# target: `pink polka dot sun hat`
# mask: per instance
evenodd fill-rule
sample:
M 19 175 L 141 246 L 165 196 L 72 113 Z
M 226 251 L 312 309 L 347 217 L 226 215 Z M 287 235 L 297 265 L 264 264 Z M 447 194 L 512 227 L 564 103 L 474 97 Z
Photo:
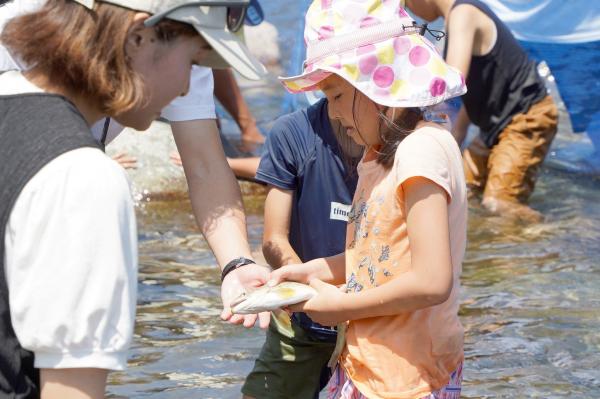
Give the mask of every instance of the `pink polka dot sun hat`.
M 399 0 L 314 0 L 306 15 L 305 40 L 307 52 L 303 73 L 297 76 L 280 78 L 287 90 L 293 93 L 318 90 L 318 83 L 334 73 L 345 79 L 377 104 L 392 107 L 422 107 L 440 103 L 447 99 L 464 94 L 466 90 L 464 79 L 459 71 L 445 63 L 432 44 L 419 33 L 419 28 L 413 25 L 413 20 L 401 6 Z

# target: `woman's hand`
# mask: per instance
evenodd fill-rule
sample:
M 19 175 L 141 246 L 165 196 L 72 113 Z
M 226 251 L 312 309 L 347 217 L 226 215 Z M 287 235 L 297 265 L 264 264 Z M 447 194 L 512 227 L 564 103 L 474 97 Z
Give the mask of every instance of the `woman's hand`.
M 269 276 L 269 267 L 256 264 L 251 264 L 239 268 L 233 271 L 226 276 L 221 286 L 221 294 L 223 305 L 223 310 L 221 314 L 222 320 L 227 321 L 233 324 L 242 324 L 247 328 L 252 328 L 258 319 L 260 328 L 265 329 L 268 327 L 270 319 L 270 312 L 265 312 L 258 314 L 241 315 L 232 313 L 230 305 L 232 300 L 236 298 L 248 288 L 255 288 L 263 285 Z
M 307 313 L 312 320 L 320 324 L 327 326 L 334 326 L 351 318 L 346 312 L 345 305 L 349 298 L 349 294 L 345 294 L 345 288 L 342 290 L 334 285 L 328 284 L 318 279 L 314 278 L 310 280 L 310 286 L 317 291 L 317 295 L 310 300 L 290 306 L 288 310 Z

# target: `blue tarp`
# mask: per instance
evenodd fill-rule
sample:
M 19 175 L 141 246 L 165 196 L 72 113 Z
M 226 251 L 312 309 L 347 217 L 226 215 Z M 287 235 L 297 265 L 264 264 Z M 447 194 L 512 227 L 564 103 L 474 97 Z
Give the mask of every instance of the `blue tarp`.
M 545 60 L 555 78 L 559 90 L 570 116 L 574 132 L 586 131 L 593 141 L 600 141 L 600 56 L 600 3 L 596 0 L 483 0 L 511 30 L 530 54 L 539 61 Z
M 574 132 L 581 132 L 586 131 L 595 135 L 600 135 L 597 123 L 591 124 L 593 119 L 600 119 L 600 41 L 570 44 L 520 42 L 532 57 L 540 61 L 545 60 L 555 78 L 561 96 L 570 115 Z M 595 133 L 589 129 L 590 125 L 595 126 Z

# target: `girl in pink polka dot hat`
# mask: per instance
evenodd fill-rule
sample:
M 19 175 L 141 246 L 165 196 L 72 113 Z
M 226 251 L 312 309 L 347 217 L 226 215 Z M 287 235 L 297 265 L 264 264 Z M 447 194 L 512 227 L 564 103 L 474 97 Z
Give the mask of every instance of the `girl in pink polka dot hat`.
M 467 195 L 460 149 L 449 131 L 428 117 L 427 107 L 466 92 L 459 72 L 444 63 L 432 46 L 421 35 L 397 0 L 315 0 L 306 15 L 307 58 L 302 76 L 282 79 L 287 89 L 294 92 L 321 89 L 327 97 L 329 117 L 337 120 L 351 138 L 366 149 L 357 169 L 359 178 L 348 218 L 345 252 L 332 257 L 315 259 L 303 264 L 283 266 L 271 273 L 271 283 L 292 280 L 310 284 L 318 293 L 306 302 L 290 306 L 290 310 L 305 312 L 316 322 L 329 326 L 338 325 L 338 342 L 330 363 L 335 368 L 326 389 L 328 399 L 351 398 L 455 399 L 460 397 L 463 361 L 463 328 L 458 317 L 460 276 L 466 243 Z
M 293 93 L 318 89 L 317 84 L 333 73 L 341 76 L 377 104 L 393 107 L 419 107 L 433 105 L 467 92 L 461 73 L 446 64 L 430 42 L 419 34 L 419 28 L 413 25 L 413 20 L 399 4 L 399 0 L 314 0 L 306 15 L 305 41 L 307 48 L 307 57 L 304 63 L 304 72 L 299 76 L 280 78 L 285 87 Z

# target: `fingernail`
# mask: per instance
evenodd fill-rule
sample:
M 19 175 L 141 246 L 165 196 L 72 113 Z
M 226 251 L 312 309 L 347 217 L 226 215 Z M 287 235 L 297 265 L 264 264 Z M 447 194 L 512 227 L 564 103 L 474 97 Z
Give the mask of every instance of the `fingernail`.
M 271 280 L 267 281 L 266 285 L 269 287 L 273 287 L 277 285 L 277 284 L 275 280 Z

